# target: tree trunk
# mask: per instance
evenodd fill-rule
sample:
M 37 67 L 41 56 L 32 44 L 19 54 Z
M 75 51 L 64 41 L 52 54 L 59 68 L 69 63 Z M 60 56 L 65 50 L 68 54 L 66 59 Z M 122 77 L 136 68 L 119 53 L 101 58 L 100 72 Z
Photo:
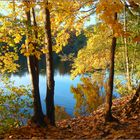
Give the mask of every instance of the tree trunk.
M 32 8 L 33 21 L 34 28 L 35 26 L 37 28 L 36 16 L 35 13 L 34 8 Z M 38 38 L 38 34 L 37 30 L 34 30 L 34 32 L 36 40 L 39 39 Z M 38 45 L 40 44 L 37 44 L 37 40 L 36 43 L 36 45 Z
M 132 98 L 129 102 L 129 104 L 131 104 L 135 103 L 138 98 L 139 98 L 139 104 L 140 102 L 140 85 L 139 85 L 136 91 L 136 92 Z
M 38 60 L 35 55 L 29 55 L 31 56 L 27 57 L 28 69 L 30 75 L 32 88 L 33 100 L 34 114 L 31 121 L 33 121 L 33 123 L 35 123 L 39 125 L 44 125 L 44 116 L 42 110 L 40 98 L 39 87 L 39 73 Z M 27 13 L 26 11 L 27 23 L 27 33 L 26 38 L 28 39 L 30 35 L 32 35 L 30 27 L 31 27 L 31 18 L 30 11 L 28 11 Z M 27 45 L 27 50 L 29 46 L 29 44 L 32 42 L 27 42 L 26 47 Z M 36 47 L 35 45 L 34 47 Z
M 45 30 L 44 28 L 45 32 L 45 47 L 48 51 L 48 53 L 46 53 L 46 67 L 47 83 L 47 88 L 46 105 L 47 113 L 47 117 L 51 125 L 55 125 L 55 115 L 54 98 L 54 75 L 53 64 L 52 47 L 52 41 L 51 30 L 50 13 L 49 9 L 46 7 L 44 9 L 44 16 L 45 14 L 44 22 Z M 45 3 L 47 6 L 48 2 L 45 2 Z
M 121 110 L 122 116 L 125 117 L 123 116 L 127 117 L 130 117 L 135 115 L 133 114 L 138 114 L 139 113 L 140 105 L 140 85 L 139 85 L 135 93 L 128 103 L 123 107 L 125 108 Z
M 116 37 L 113 37 L 112 39 L 112 43 L 110 53 L 110 67 L 109 74 L 108 89 L 106 95 L 106 99 L 105 114 L 105 120 L 108 121 L 113 121 L 114 118 L 113 118 L 111 110 L 112 104 L 112 96 L 113 92 L 114 80 L 114 69 L 115 57 L 116 41 L 117 40 Z M 114 20 L 117 20 L 117 13 L 115 13 L 114 16 Z
M 128 50 L 127 46 L 128 48 L 127 43 L 127 38 L 128 37 L 124 36 L 124 46 L 125 52 L 124 50 L 125 54 L 125 60 L 126 72 L 127 86 L 128 90 L 131 91 L 132 90 L 131 85 L 130 73 L 129 64 L 129 57 Z M 127 30 L 127 25 L 126 12 L 126 5 L 124 5 L 124 31 L 126 34 Z

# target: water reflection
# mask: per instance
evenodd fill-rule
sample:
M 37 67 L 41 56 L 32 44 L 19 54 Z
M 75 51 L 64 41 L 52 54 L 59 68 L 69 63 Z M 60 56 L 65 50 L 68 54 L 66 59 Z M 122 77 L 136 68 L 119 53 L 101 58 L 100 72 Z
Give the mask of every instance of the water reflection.
M 102 85 L 102 80 L 100 81 L 94 80 L 90 77 L 82 77 L 81 79 L 81 83 L 77 84 L 77 87 L 73 87 L 72 85 L 71 90 L 71 91 L 74 95 L 75 100 L 76 98 L 75 110 L 75 114 L 76 116 L 81 115 L 87 115 L 92 112 L 92 111 L 97 109 L 98 106 L 102 104 L 105 100 L 105 92 L 101 89 L 103 89 L 101 85 Z
M 74 107 L 75 103 L 75 99 L 73 98 L 73 94 L 71 94 L 70 89 L 71 85 L 72 85 L 76 86 L 79 81 L 79 77 L 73 80 L 70 79 L 70 75 L 69 73 L 71 68 L 70 66 L 70 62 L 61 62 L 59 58 L 55 58 L 54 64 L 55 74 L 55 78 L 54 76 L 55 82 L 55 95 L 54 99 L 55 101 L 55 105 L 57 105 L 61 107 L 64 107 L 66 112 L 71 116 L 73 116 Z M 27 72 L 27 67 L 26 58 L 22 56 L 21 56 L 20 60 L 19 64 L 20 62 L 21 67 L 17 73 L 11 75 L 10 78 L 10 79 L 15 81 L 15 85 L 19 86 L 20 85 L 25 85 L 25 86 L 30 84 L 30 80 L 28 70 Z M 45 58 L 43 57 L 40 62 L 40 73 L 39 77 L 40 81 L 40 93 L 42 108 L 44 113 L 46 113 L 46 106 L 45 102 L 46 94 L 46 80 L 45 63 Z
M 54 75 L 56 75 L 59 71 L 59 75 L 63 75 L 62 76 L 66 74 L 69 74 L 70 72 L 71 66 L 71 62 L 67 61 L 64 61 L 66 62 L 60 60 L 60 57 L 56 56 L 54 58 L 54 65 L 53 63 L 54 71 Z M 17 75 L 21 77 L 25 75 L 26 75 L 27 71 L 28 72 L 27 68 L 27 64 L 26 57 L 25 57 L 21 55 L 19 56 L 20 58 L 17 63 L 21 65 L 20 66 L 19 70 L 15 73 L 12 75 Z M 46 65 L 45 62 L 45 56 L 41 56 L 43 57 L 40 59 L 39 65 L 40 75 L 44 76 L 46 75 L 45 66 Z
M 100 72 L 96 73 L 91 77 L 87 76 L 86 77 L 82 77 L 80 82 L 80 77 L 78 77 L 73 80 L 71 80 L 70 75 L 71 63 L 69 62 L 61 62 L 59 58 L 55 58 L 54 64 L 55 72 L 55 78 L 54 76 L 55 82 L 55 95 L 54 99 L 55 101 L 55 105 L 58 106 L 56 110 L 60 112 L 61 110 L 63 115 L 59 118 L 58 119 L 71 116 L 72 117 L 76 115 L 86 115 L 93 111 L 94 108 L 94 110 L 105 101 L 105 82 L 106 84 L 104 73 Z M 20 85 L 25 85 L 25 86 L 30 84 L 29 74 L 26 68 L 27 68 L 26 60 L 27 59 L 22 56 L 21 55 L 20 62 L 21 67 L 18 72 L 10 76 L 10 80 L 11 79 L 15 81 L 15 85 L 19 86 Z M 42 108 L 45 115 L 46 112 L 46 106 L 45 102 L 46 94 L 46 81 L 45 62 L 45 58 L 42 58 L 40 62 L 40 77 L 39 75 L 40 83 L 40 93 Z M 61 113 L 57 114 L 56 117 L 60 116 Z

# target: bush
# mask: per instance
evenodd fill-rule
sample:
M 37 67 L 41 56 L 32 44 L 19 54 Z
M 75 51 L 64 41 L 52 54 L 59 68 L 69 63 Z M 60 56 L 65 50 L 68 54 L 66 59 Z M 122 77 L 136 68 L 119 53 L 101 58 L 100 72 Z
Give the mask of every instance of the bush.
M 1 78 L 0 87 L 0 134 L 3 133 L 8 130 L 12 128 L 18 127 L 26 124 L 27 120 L 28 119 L 29 119 L 32 113 L 32 101 L 31 90 L 29 86 L 26 87 L 22 85 L 23 86 L 15 86 L 13 81 L 10 81 L 8 77 L 4 76 Z

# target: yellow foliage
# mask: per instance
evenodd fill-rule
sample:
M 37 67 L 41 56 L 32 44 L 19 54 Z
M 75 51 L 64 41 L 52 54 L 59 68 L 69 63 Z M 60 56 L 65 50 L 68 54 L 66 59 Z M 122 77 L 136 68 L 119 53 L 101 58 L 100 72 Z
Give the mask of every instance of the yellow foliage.
M 19 59 L 18 58 L 18 57 L 16 53 L 12 52 L 7 52 L 4 54 L 0 55 L 0 73 L 5 73 L 6 72 L 11 73 L 12 72 L 16 72 L 18 67 L 20 66 L 14 62 Z
M 62 49 L 62 48 L 66 46 L 68 42 L 68 40 L 70 37 L 69 33 L 67 31 L 63 30 L 61 30 L 57 35 L 56 39 L 55 37 L 56 43 L 53 47 L 53 51 L 56 51 L 54 52 L 59 53 Z
M 44 48 L 41 50 L 44 54 L 48 53 L 48 49 Z
M 89 37 L 87 32 L 88 39 L 89 38 L 87 42 L 87 46 L 86 46 L 78 52 L 78 56 L 77 57 L 74 61 L 73 65 L 72 66 L 71 74 L 72 78 L 76 77 L 78 75 L 87 73 L 91 73 L 95 70 L 93 69 L 105 69 L 108 65 L 110 61 L 109 56 L 110 58 L 109 51 L 110 53 L 109 49 L 111 45 L 111 36 L 110 38 L 112 32 L 111 32 L 109 28 L 104 25 L 104 31 L 100 30 L 100 26 L 96 27 L 96 34 L 94 34 L 91 35 L 91 33 Z M 103 28 L 103 24 L 101 27 Z M 105 33 L 107 34 L 104 34 Z
M 19 43 L 21 41 L 22 37 L 20 34 L 15 34 L 14 36 L 16 37 L 14 39 L 15 43 Z
M 24 56 L 28 57 L 29 55 L 30 57 L 30 54 L 27 50 L 24 54 Z

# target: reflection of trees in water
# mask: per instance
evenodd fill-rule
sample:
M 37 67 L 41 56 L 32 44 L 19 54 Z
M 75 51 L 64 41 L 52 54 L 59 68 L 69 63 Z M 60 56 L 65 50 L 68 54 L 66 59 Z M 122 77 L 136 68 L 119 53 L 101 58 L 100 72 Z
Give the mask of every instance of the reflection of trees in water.
M 103 76 L 101 76 L 101 74 L 99 75 L 94 77 L 95 80 L 92 79 L 94 78 L 88 77 L 82 77 L 81 79 L 81 83 L 77 84 L 77 87 L 71 87 L 71 91 L 74 95 L 75 100 L 76 99 L 75 109 L 75 113 L 76 117 L 78 115 L 86 115 L 93 111 L 94 110 L 96 110 L 98 106 L 102 104 L 104 102 L 105 98 L 105 93 L 103 89 Z M 99 77 L 98 78 L 98 79 L 95 78 Z
M 54 69 L 55 75 L 58 71 L 60 75 L 70 74 L 69 73 L 71 68 L 70 63 L 71 62 L 65 62 L 61 61 L 59 57 L 57 56 L 55 56 L 54 59 Z M 23 76 L 28 72 L 27 68 L 26 57 L 25 57 L 21 55 L 19 55 L 20 59 L 18 61 L 19 65 L 20 63 L 20 67 L 18 71 L 19 72 L 17 72 L 13 75 L 17 75 L 22 77 Z M 45 61 L 45 57 L 43 55 L 42 58 L 40 60 L 39 66 L 40 70 L 40 74 L 45 76 L 46 75 L 45 66 L 46 65 Z
M 99 72 L 94 72 L 91 76 L 91 74 L 81 77 L 80 81 L 81 81 L 78 85 L 77 83 L 77 87 L 71 87 L 71 91 L 74 95 L 75 100 L 76 98 L 75 110 L 75 114 L 76 116 L 81 115 L 87 115 L 92 112 L 92 111 L 97 109 L 101 104 L 105 103 L 105 99 L 106 93 L 108 89 L 108 83 L 107 85 L 108 79 L 108 72 L 106 71 L 97 71 Z M 116 92 L 116 87 L 114 87 L 113 99 L 120 97 L 120 94 Z

